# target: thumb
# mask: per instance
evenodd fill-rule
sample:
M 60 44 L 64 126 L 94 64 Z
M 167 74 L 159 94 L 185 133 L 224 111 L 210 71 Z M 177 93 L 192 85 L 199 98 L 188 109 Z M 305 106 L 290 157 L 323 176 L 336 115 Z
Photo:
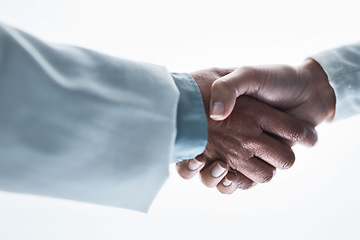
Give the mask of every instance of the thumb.
M 236 103 L 236 99 L 241 95 L 254 92 L 258 87 L 258 83 L 257 79 L 256 74 L 253 68 L 247 67 L 245 68 L 239 68 L 227 75 L 218 79 L 212 83 L 211 91 L 210 104 L 210 116 L 213 120 L 220 121 L 226 119 L 231 113 Z

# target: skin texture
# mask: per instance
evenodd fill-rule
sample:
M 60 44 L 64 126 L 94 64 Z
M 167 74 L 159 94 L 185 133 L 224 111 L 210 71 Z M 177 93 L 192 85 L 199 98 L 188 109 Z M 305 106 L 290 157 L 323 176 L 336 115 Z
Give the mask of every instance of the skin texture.
M 237 69 L 231 73 L 213 82 L 211 90 L 211 106 L 216 102 L 221 102 L 224 106 L 224 111 L 220 114 L 214 114 L 213 107 L 211 107 L 210 113 L 213 120 L 222 120 L 229 116 L 235 105 L 237 97 L 241 95 L 247 95 L 256 98 L 300 119 L 305 120 L 314 126 L 325 120 L 331 120 L 335 112 L 335 93 L 330 85 L 326 74 L 319 64 L 313 60 L 308 59 L 304 64 L 298 67 L 294 67 L 286 65 L 275 65 L 255 67 L 242 67 Z
M 299 142 L 310 146 L 314 145 L 317 139 L 316 133 L 313 127 L 305 121 L 299 120 L 249 96 L 242 96 L 236 99 L 236 104 L 231 115 L 222 121 L 216 121 L 208 117 L 208 144 L 204 153 L 196 158 L 196 160 L 184 161 L 177 164 L 177 169 L 179 173 L 183 178 L 188 179 L 194 176 L 201 170 L 202 181 L 206 186 L 211 187 L 217 186 L 220 192 L 225 193 L 230 193 L 236 190 L 236 188 L 247 189 L 253 186 L 257 183 L 263 183 L 271 180 L 275 172 L 276 168 L 286 169 L 292 166 L 295 160 L 294 154 L 289 146 L 288 142 Z M 199 86 L 203 99 L 206 112 L 209 117 L 209 109 L 211 84 L 220 77 L 225 76 L 233 70 L 229 69 L 210 69 L 197 72 L 191 74 Z M 216 170 L 216 177 L 213 176 L 213 170 Z
M 237 97 L 244 94 L 252 96 L 276 107 L 287 113 L 304 120 L 315 126 L 325 120 L 331 120 L 335 113 L 335 104 L 336 100 L 334 92 L 330 85 L 326 74 L 319 64 L 312 59 L 308 59 L 301 66 L 295 67 L 283 65 L 256 67 L 241 67 L 213 82 L 211 89 L 211 109 L 214 102 L 222 102 L 224 106 L 222 114 L 212 112 L 212 119 L 217 121 L 225 119 L 230 115 L 237 101 Z M 217 185 L 218 190 L 223 193 L 230 194 L 238 188 L 246 189 L 252 186 L 249 182 L 243 180 L 239 174 L 230 172 L 225 176 L 215 178 L 211 174 L 211 170 L 218 162 L 207 164 L 205 159 L 201 157 L 196 159 L 184 161 L 178 164 L 177 168 L 180 175 L 187 179 L 193 177 L 200 171 L 202 180 L 206 186 L 213 186 Z M 188 166 L 194 162 L 198 165 L 196 169 L 190 170 Z M 292 142 L 281 140 L 289 146 L 293 144 Z M 208 96 L 207 92 L 204 96 Z

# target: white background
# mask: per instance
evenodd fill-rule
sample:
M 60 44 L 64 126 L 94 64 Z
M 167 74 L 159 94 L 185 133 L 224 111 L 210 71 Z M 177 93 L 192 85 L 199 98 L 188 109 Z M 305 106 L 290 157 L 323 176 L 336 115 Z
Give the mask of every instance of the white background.
M 359 225 L 360 203 L 360 135 L 360 116 L 340 122 L 321 125 L 318 129 L 320 139 L 316 147 L 310 149 L 296 146 L 297 161 L 291 170 L 279 171 L 271 183 L 260 185 L 249 191 L 239 191 L 230 196 L 223 196 L 215 190 L 205 188 L 197 178 L 187 181 L 180 179 L 171 165 L 171 176 L 155 200 L 148 214 L 119 209 L 55 199 L 0 192 L 0 240 L 26 239 L 197 239 L 360 239 Z M 202 1 L 190 0 L 174 1 L 64 0 L 60 1 L 38 0 L 0 0 L 0 20 L 25 30 L 45 40 L 81 46 L 123 57 L 166 65 L 170 71 L 190 71 L 214 66 L 223 67 L 256 64 L 272 64 L 276 63 L 299 64 L 308 56 L 323 50 L 360 40 L 360 2 L 355 0 L 327 1 L 304 0 L 300 1 L 225 1 Z

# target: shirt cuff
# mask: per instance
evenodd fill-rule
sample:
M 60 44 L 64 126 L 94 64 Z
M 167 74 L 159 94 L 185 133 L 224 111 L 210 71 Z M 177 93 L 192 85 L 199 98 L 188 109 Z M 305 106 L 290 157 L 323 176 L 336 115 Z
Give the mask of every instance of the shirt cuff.
M 207 119 L 200 91 L 194 79 L 188 73 L 172 73 L 172 76 L 180 93 L 180 98 L 178 103 L 177 116 L 177 134 L 176 138 L 173 158 L 172 162 L 179 162 L 186 159 L 191 159 L 202 153 L 206 149 L 208 132 L 207 123 Z
M 329 79 L 329 81 L 335 92 L 336 98 L 336 110 L 334 120 L 338 120 L 347 118 L 359 113 L 360 113 L 360 72 L 360 44 L 349 45 L 320 53 L 310 57 L 320 64 L 327 75 Z

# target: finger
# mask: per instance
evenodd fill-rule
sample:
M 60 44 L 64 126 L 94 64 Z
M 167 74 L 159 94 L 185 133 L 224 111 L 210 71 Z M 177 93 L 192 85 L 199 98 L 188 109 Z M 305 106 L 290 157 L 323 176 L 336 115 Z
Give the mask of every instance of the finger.
M 217 188 L 221 193 L 226 194 L 232 194 L 238 188 L 245 190 L 249 189 L 257 184 L 253 182 L 253 181 L 246 177 L 242 174 L 238 172 L 234 173 L 233 172 L 229 172 L 217 186 Z
M 236 174 L 239 178 L 237 183 L 237 187 L 243 190 L 247 190 L 255 186 L 257 183 L 251 180 L 244 175 L 238 172 L 236 172 Z
M 237 184 L 239 177 L 237 176 L 233 173 L 229 172 L 217 185 L 216 188 L 217 186 L 218 191 L 224 194 L 232 194 L 237 188 Z
M 317 133 L 315 129 L 308 123 L 302 120 L 297 119 L 287 114 L 273 108 L 269 106 L 264 106 L 262 112 L 259 116 L 260 123 L 263 130 L 292 142 L 297 142 L 309 146 L 313 146 L 317 141 Z
M 288 169 L 294 164 L 295 160 L 295 155 L 290 147 L 265 133 L 263 133 L 254 141 L 250 143 L 249 147 L 254 153 L 257 157 L 263 160 L 276 168 L 283 169 Z
M 176 164 L 176 169 L 180 176 L 185 179 L 190 179 L 200 172 L 199 171 L 205 166 L 205 160 L 202 158 L 199 158 L 195 159 L 185 160 Z
M 256 157 L 251 158 L 244 161 L 237 161 L 236 166 L 236 170 L 244 175 L 251 180 L 258 183 L 264 183 L 268 182 L 272 179 L 275 174 L 276 170 L 276 168 L 260 159 Z
M 216 161 L 211 164 L 203 168 L 200 173 L 201 179 L 204 185 L 210 188 L 215 187 L 224 177 L 227 174 L 228 170 L 228 169 L 225 163 L 220 161 Z
M 252 93 L 258 84 L 257 78 L 255 72 L 249 68 L 239 68 L 229 74 L 224 76 L 213 82 L 211 89 L 210 108 L 210 117 L 214 120 L 218 121 L 223 120 L 228 117 L 231 113 L 235 105 L 237 97 L 251 91 Z
M 273 138 L 283 143 L 287 146 L 291 148 L 291 147 L 295 145 L 295 143 L 286 139 L 282 138 L 268 132 L 267 133 L 268 135 Z

